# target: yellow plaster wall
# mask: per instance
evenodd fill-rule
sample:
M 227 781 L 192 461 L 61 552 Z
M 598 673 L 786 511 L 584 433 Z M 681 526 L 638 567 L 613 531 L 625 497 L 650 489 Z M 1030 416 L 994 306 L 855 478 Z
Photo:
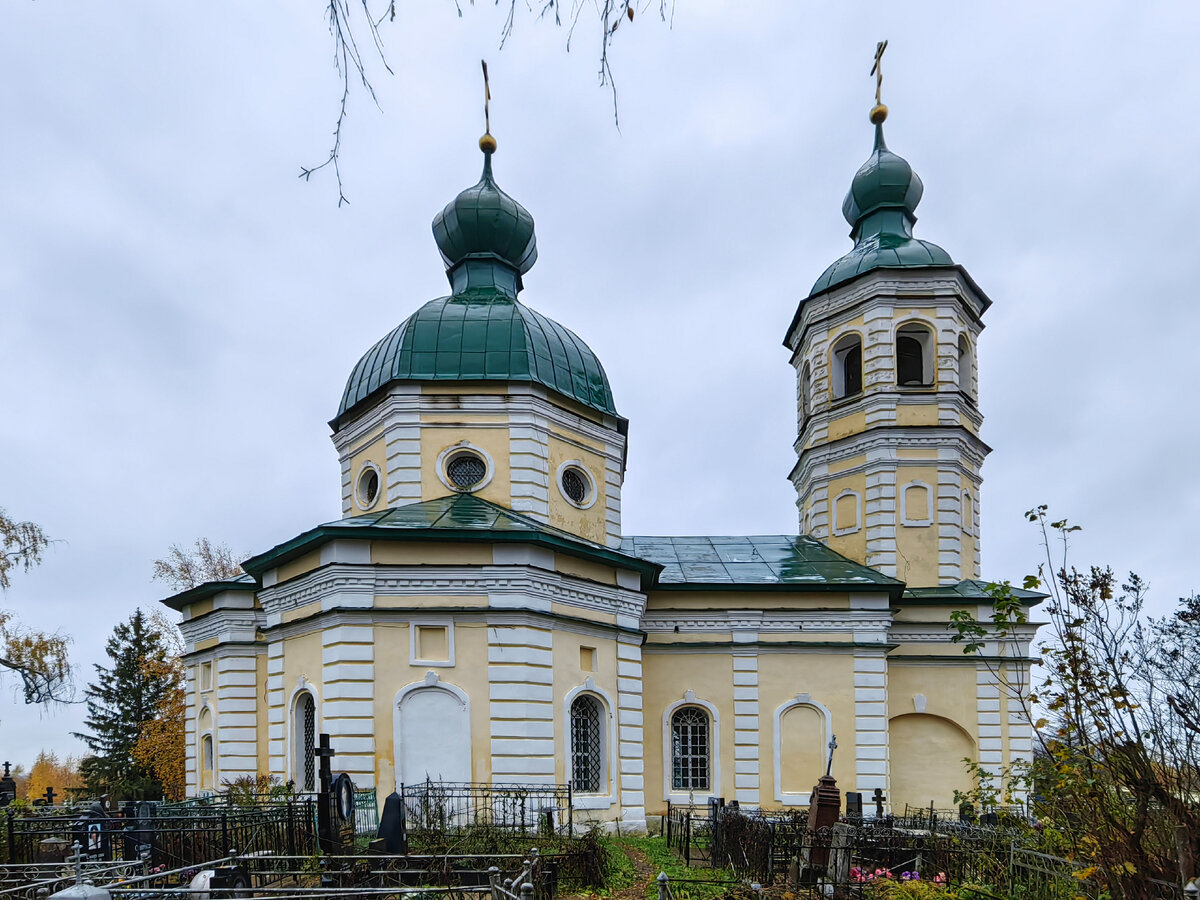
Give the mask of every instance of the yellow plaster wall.
M 486 486 L 474 493 L 481 498 L 511 508 L 511 493 L 509 447 L 509 432 L 506 420 L 488 419 L 497 422 L 499 427 L 482 427 L 462 419 L 478 421 L 480 417 L 455 416 L 456 428 L 423 428 L 420 433 L 422 466 L 422 491 L 421 500 L 425 501 L 451 495 L 455 492 L 443 484 L 437 474 L 437 460 L 442 452 L 465 442 L 485 450 L 492 460 L 492 478 Z M 422 414 L 422 424 L 428 424 L 434 416 Z
M 786 793 L 804 793 L 810 791 L 824 771 L 827 752 L 823 717 L 815 708 L 807 706 L 796 706 L 786 711 L 781 718 L 782 755 L 781 762 L 782 790 Z
M 486 608 L 489 602 L 487 595 L 467 596 L 452 595 L 388 596 L 376 595 L 373 606 L 378 609 L 444 609 L 467 608 Z
M 866 427 L 866 411 L 849 412 L 842 416 L 830 419 L 828 427 L 828 441 L 836 440 L 851 435 L 862 433 Z
M 842 477 L 831 479 L 828 489 L 830 535 L 826 543 L 834 551 L 860 563 L 866 563 L 866 538 L 865 515 L 866 496 L 865 473 L 853 473 Z M 859 497 L 858 508 L 858 526 L 856 531 L 842 535 L 833 534 L 834 518 L 833 509 L 839 496 L 846 490 L 856 491 Z M 839 531 L 844 524 L 839 520 L 837 524 Z
M 555 752 L 555 778 L 558 783 L 565 783 L 567 775 L 565 762 L 566 744 L 570 730 L 565 703 L 567 693 L 584 684 L 590 676 L 594 681 L 595 686 L 607 694 L 612 703 L 604 703 L 609 717 L 605 724 L 606 730 L 604 736 L 609 773 L 616 775 L 617 793 L 614 797 L 614 807 L 619 805 L 619 747 L 611 746 L 614 720 L 618 710 L 612 707 L 618 699 L 616 640 L 611 638 L 560 631 L 555 633 L 552 653 L 554 676 L 553 696 L 556 741 Z M 581 647 L 594 648 L 594 671 L 584 671 L 581 666 Z M 607 785 L 603 792 L 608 793 Z
M 831 460 L 828 465 L 829 474 L 836 474 L 861 465 L 866 464 L 866 456 L 861 454 L 847 458 Z
M 913 697 L 922 694 L 926 699 L 925 712 L 955 722 L 974 738 L 976 729 L 976 668 L 973 661 L 954 666 L 911 663 L 902 665 L 890 664 L 888 676 L 889 718 L 916 712 Z M 955 649 L 961 659 L 961 648 L 956 645 Z
M 831 714 L 834 733 L 854 732 L 853 650 L 849 648 L 844 652 L 763 653 L 758 656 L 760 748 L 760 797 L 763 805 L 776 806 L 773 757 L 774 749 L 774 714 L 779 707 L 795 700 L 797 694 L 809 694 L 811 699 L 827 707 Z M 834 755 L 833 776 L 843 779 L 853 776 L 854 757 L 851 753 Z
M 937 508 L 938 470 L 933 466 L 920 466 L 904 465 L 897 470 L 896 499 L 897 514 L 896 538 L 898 554 L 898 577 L 911 585 L 937 585 L 940 580 L 939 574 Z M 914 480 L 921 481 L 927 486 L 932 502 L 933 517 L 926 526 L 906 526 L 902 524 L 902 491 Z
M 551 525 L 603 545 L 606 539 L 606 498 L 605 459 L 599 452 L 588 447 L 581 436 L 569 435 L 569 441 L 551 433 L 548 444 L 549 458 L 549 475 L 552 482 L 549 493 L 549 517 Z M 596 493 L 595 502 L 586 509 L 579 509 L 566 500 L 562 494 L 557 479 L 558 469 L 561 464 L 571 460 L 581 462 L 590 474 Z
M 374 541 L 371 545 L 371 561 L 375 564 L 402 565 L 431 565 L 444 566 L 461 565 L 476 566 L 493 564 L 492 546 L 485 544 L 419 542 L 396 542 Z
M 612 567 L 560 553 L 555 555 L 555 568 L 558 572 L 590 581 L 608 585 L 616 585 L 616 572 Z
M 966 791 L 972 786 L 963 759 L 976 757 L 975 741 L 951 721 L 934 715 L 910 713 L 889 720 L 890 744 L 890 800 L 893 810 L 902 812 L 907 805 L 927 807 L 932 803 L 939 809 L 954 807 L 954 790 Z
M 276 569 L 278 584 L 317 568 L 320 564 L 320 550 L 315 550 L 283 564 Z
M 648 652 L 652 645 L 647 645 L 643 652 L 645 789 L 646 812 L 651 815 L 665 814 L 663 751 L 663 714 L 669 706 L 682 699 L 686 690 L 693 690 L 697 698 L 714 704 L 720 712 L 720 738 L 721 782 L 712 786 L 716 792 L 727 797 L 732 797 L 734 788 L 734 735 L 732 657 L 729 653 L 659 654 Z
M 896 426 L 933 426 L 938 424 L 938 409 L 935 403 L 902 403 L 897 406 L 896 413 Z
M 404 686 L 422 681 L 431 666 L 409 664 L 409 625 L 405 623 L 375 625 L 375 693 L 374 700 L 377 782 L 383 791 L 390 791 L 395 782 L 394 709 L 395 696 Z M 488 645 L 486 624 L 457 622 L 454 627 L 456 665 L 433 668 L 441 682 L 456 686 L 468 694 L 474 781 L 490 782 L 490 731 L 488 677 Z M 380 652 L 380 648 L 390 648 L 388 652 Z

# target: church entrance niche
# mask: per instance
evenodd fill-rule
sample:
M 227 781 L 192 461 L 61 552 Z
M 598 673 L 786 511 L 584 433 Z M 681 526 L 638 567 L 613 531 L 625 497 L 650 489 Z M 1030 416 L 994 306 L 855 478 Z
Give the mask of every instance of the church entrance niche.
M 891 805 L 896 814 L 903 813 L 906 806 L 928 808 L 932 802 L 937 809 L 954 808 L 954 790 L 968 791 L 972 783 L 963 759 L 976 759 L 975 741 L 952 720 L 929 714 L 905 714 L 891 719 L 889 723 Z
M 446 687 L 435 684 L 416 688 L 403 694 L 397 706 L 395 732 L 396 782 L 414 786 L 428 781 L 433 782 L 464 783 L 471 781 L 471 751 L 468 707 L 465 696 Z

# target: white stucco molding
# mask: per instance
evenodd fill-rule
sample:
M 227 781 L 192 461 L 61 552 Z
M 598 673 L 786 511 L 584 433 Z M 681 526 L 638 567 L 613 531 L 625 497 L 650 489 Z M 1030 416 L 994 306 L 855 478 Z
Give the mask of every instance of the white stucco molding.
M 414 615 L 410 621 L 408 630 L 409 634 L 410 665 L 443 667 L 450 668 L 455 667 L 455 643 L 454 620 L 449 617 L 438 617 L 428 618 Z M 423 658 L 418 656 L 417 635 L 419 627 L 445 627 L 447 638 L 447 660 L 435 660 Z
M 567 692 L 563 701 L 563 725 L 560 744 L 563 751 L 565 779 L 566 783 L 572 783 L 572 749 L 570 745 L 571 725 L 570 709 L 575 699 L 582 694 L 591 694 L 601 701 L 606 715 L 606 742 L 602 762 L 601 783 L 608 786 L 608 794 L 589 794 L 573 792 L 572 801 L 576 809 L 609 809 L 616 801 L 616 779 L 619 766 L 615 764 L 618 746 L 617 735 L 616 705 L 606 691 L 597 686 L 593 677 L 589 675 L 583 683 Z
M 400 707 L 405 698 L 417 692 L 432 690 L 443 691 L 452 695 L 462 705 L 466 727 L 466 741 L 468 747 L 472 747 L 470 729 L 470 702 L 468 694 L 456 685 L 441 681 L 439 674 L 429 669 L 421 681 L 406 684 L 395 695 L 393 701 L 393 739 L 394 743 L 393 760 L 395 776 L 398 786 L 403 768 L 403 743 L 401 733 L 401 722 Z M 430 739 L 437 740 L 437 734 L 432 734 Z
M 858 532 L 862 526 L 862 498 L 858 492 L 847 489 L 839 493 L 832 503 L 833 534 L 838 536 Z M 838 509 L 840 501 L 847 497 L 853 497 L 855 506 L 854 523 L 844 523 L 839 520 Z
M 662 718 L 663 778 L 663 798 L 673 803 L 686 804 L 693 801 L 707 802 L 709 797 L 721 796 L 721 781 L 720 716 L 717 706 L 706 700 L 699 698 L 689 688 L 681 699 L 671 704 L 664 710 Z M 707 710 L 710 720 L 709 740 L 710 790 L 704 793 L 673 791 L 672 786 L 672 751 L 671 720 L 676 710 L 687 706 L 694 706 Z
M 475 493 L 487 486 L 494 477 L 496 469 L 495 463 L 492 456 L 484 449 L 464 439 L 442 450 L 436 458 L 435 473 L 442 485 L 455 493 Z M 485 473 L 481 480 L 466 488 L 457 485 L 450 481 L 445 469 L 450 457 L 461 452 L 468 452 L 479 456 L 485 463 Z
M 799 693 L 792 699 L 781 705 L 775 710 L 773 724 L 773 755 L 775 800 L 785 806 L 807 806 L 810 802 L 811 792 L 783 792 L 782 787 L 782 737 L 781 730 L 782 718 L 788 710 L 802 706 L 812 708 L 821 716 L 825 726 L 824 745 L 827 749 L 833 738 L 833 725 L 832 716 L 828 708 L 819 702 L 812 699 L 809 693 Z
M 299 745 L 300 736 L 297 732 L 296 708 L 301 695 L 307 694 L 312 697 L 314 705 L 314 735 L 321 734 L 321 721 L 320 717 L 321 705 L 316 686 L 305 675 L 300 675 L 295 686 L 289 694 L 286 707 L 287 713 L 286 723 L 287 743 L 284 754 L 285 762 L 286 779 L 294 782 L 299 785 L 300 781 L 299 774 L 296 770 L 296 750 Z
M 930 527 L 935 524 L 934 511 L 934 501 L 935 491 L 930 485 L 918 479 L 913 479 L 904 485 L 900 490 L 901 524 L 908 527 Z M 925 513 L 925 519 L 910 517 L 910 511 L 909 494 L 914 490 L 924 491 L 925 501 L 923 505 L 918 503 L 916 508 L 911 511 L 916 514 Z
M 571 459 L 563 462 L 557 467 L 555 475 L 555 484 L 559 494 L 565 501 L 575 508 L 583 510 L 590 509 L 596 502 L 599 496 L 599 492 L 596 479 L 587 465 L 579 459 Z M 583 474 L 588 482 L 588 494 L 583 503 L 578 503 L 568 496 L 562 488 L 562 478 L 565 471 L 570 468 L 577 469 Z

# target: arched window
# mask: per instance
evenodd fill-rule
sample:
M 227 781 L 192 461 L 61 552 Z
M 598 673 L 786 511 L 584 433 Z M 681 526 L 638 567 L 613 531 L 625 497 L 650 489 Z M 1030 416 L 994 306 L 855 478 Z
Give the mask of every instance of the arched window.
M 969 337 L 964 333 L 958 337 L 958 384 L 961 391 L 973 397 L 973 355 Z
M 896 343 L 896 374 L 897 384 L 904 386 L 928 386 L 934 384 L 934 351 L 932 334 L 928 327 L 918 324 L 903 325 L 897 332 Z
M 686 705 L 675 712 L 671 720 L 672 774 L 672 791 L 706 791 L 710 789 L 710 728 L 709 717 L 701 708 Z
M 581 694 L 573 702 L 570 709 L 570 720 L 572 779 L 572 789 L 577 792 L 594 794 L 601 791 L 604 767 L 604 745 L 602 723 L 604 717 L 602 704 L 594 695 Z
M 861 393 L 863 388 L 863 371 L 862 342 L 860 336 L 856 334 L 844 335 L 835 345 L 833 352 L 833 399 L 855 396 Z
M 316 738 L 316 714 L 315 701 L 311 693 L 304 691 L 296 699 L 294 710 L 293 732 L 294 750 L 293 775 L 298 791 L 314 791 L 316 787 L 316 770 L 314 753 Z
M 215 749 L 213 733 L 213 717 L 210 709 L 206 707 L 200 711 L 197 723 L 197 729 L 199 733 L 198 783 L 198 788 L 204 791 L 213 790 L 215 782 Z

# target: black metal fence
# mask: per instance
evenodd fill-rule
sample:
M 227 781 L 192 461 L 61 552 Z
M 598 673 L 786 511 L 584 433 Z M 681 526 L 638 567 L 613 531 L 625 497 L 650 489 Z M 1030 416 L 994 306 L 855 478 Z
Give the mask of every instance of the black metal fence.
M 245 854 L 270 850 L 298 856 L 316 852 L 316 810 L 314 800 L 302 800 L 261 807 L 227 808 L 197 808 L 182 812 L 161 814 L 152 807 L 144 808 L 139 816 L 99 816 L 91 813 L 54 810 L 47 814 L 20 816 L 8 813 L 3 824 L 9 863 L 31 863 L 56 857 L 62 859 L 77 843 L 89 861 L 147 860 L 151 866 L 182 867 L 224 857 L 233 849 Z
M 435 782 L 431 781 L 414 784 L 400 784 L 399 789 L 404 831 L 409 842 L 435 844 L 444 837 L 471 828 L 497 829 L 519 835 L 573 833 L 573 799 L 570 785 L 495 784 Z

